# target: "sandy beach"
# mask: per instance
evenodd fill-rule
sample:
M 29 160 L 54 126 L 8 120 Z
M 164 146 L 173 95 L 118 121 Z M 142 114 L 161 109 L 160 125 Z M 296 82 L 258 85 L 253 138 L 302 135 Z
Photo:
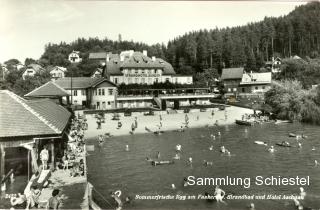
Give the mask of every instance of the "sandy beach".
M 181 109 L 177 112 L 179 113 L 169 114 L 165 111 L 159 111 L 155 112 L 153 116 L 144 116 L 142 112 L 138 113 L 139 112 L 132 113 L 132 116 L 126 117 L 123 116 L 123 113 L 120 114 L 120 121 L 114 120 L 112 120 L 113 114 L 105 114 L 105 123 L 101 123 L 101 129 L 97 129 L 96 118 L 92 115 L 86 115 L 87 120 L 88 124 L 88 129 L 85 133 L 85 137 L 86 139 L 95 137 L 101 134 L 109 133 L 114 136 L 130 135 L 131 126 L 134 122 L 136 117 L 137 117 L 138 126 L 133 133 L 145 133 L 149 132 L 144 128 L 146 127 L 152 131 L 158 131 L 160 123 L 160 114 L 162 119 L 162 124 L 161 131 L 176 130 L 182 127 L 180 126 L 185 126 L 185 114 Z M 231 107 L 226 107 L 227 119 L 225 119 L 225 110 L 218 110 L 218 108 L 212 108 L 206 110 L 206 112 L 202 112 L 198 109 L 193 109 L 187 114 L 189 119 L 189 128 L 201 127 L 208 126 L 213 126 L 218 119 L 218 125 L 234 124 L 236 119 L 241 119 L 242 115 L 247 114 L 253 114 L 253 110 L 239 107 L 229 106 Z M 119 129 L 117 129 L 119 121 L 122 123 L 122 127 Z M 214 116 L 211 115 L 213 109 L 214 109 Z

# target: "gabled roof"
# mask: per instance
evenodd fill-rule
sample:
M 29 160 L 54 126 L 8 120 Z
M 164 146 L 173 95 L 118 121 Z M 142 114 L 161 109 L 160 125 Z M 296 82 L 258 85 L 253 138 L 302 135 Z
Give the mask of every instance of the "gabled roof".
M 55 67 L 52 67 L 48 69 L 50 72 L 55 70 L 59 70 L 65 72 L 67 71 L 67 68 L 58 66 L 53 66 Z
M 271 72 L 266 72 L 262 73 L 247 73 L 243 74 L 242 81 L 241 79 L 240 85 L 249 84 L 270 84 L 271 82 Z
M 32 68 L 33 69 L 37 72 L 41 72 L 40 71 L 45 69 L 41 68 L 43 67 L 38 64 L 30 64 L 27 66 L 27 70 L 28 69 Z
M 99 80 L 98 80 L 90 86 L 93 87 L 95 87 L 104 82 L 107 82 L 109 85 L 109 87 L 116 87 L 118 86 L 114 83 L 104 78 L 99 78 Z
M 48 99 L 34 100 L 26 100 L 7 90 L 0 90 L 0 138 L 5 138 L 23 136 L 36 136 L 34 137 L 53 135 L 60 135 L 65 129 L 68 123 L 71 116 L 71 113 L 61 106 L 56 104 Z
M 105 52 L 94 52 L 89 54 L 89 59 L 106 59 L 107 55 L 107 53 Z
M 231 79 L 242 79 L 243 71 L 244 73 L 244 68 L 242 67 L 240 68 L 226 68 L 222 70 L 221 80 L 222 78 L 222 80 Z
M 25 97 L 56 97 L 69 96 L 70 94 L 64 89 L 54 82 L 50 81 L 37 88 L 25 95 Z
M 100 78 L 82 77 L 72 77 L 72 88 L 79 89 L 83 89 L 91 87 L 92 85 L 93 84 L 102 79 L 104 78 Z M 63 78 L 60 78 L 55 81 L 56 84 L 61 87 L 65 89 L 71 89 L 71 77 L 67 77 Z
M 147 56 L 143 55 L 143 53 L 139 52 L 134 52 L 133 55 L 126 59 L 124 61 L 121 65 L 121 68 L 159 68 L 163 69 L 164 67 L 164 65 L 160 65 L 159 61 L 154 61 L 150 58 Z

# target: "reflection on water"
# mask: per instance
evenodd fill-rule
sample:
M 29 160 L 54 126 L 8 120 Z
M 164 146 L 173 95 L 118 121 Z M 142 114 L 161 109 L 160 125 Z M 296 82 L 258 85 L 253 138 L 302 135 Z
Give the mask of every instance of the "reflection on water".
M 143 134 L 111 138 L 107 140 L 101 148 L 89 153 L 87 162 L 89 172 L 88 179 L 95 187 L 110 203 L 115 203 L 110 197 L 110 191 L 122 190 L 122 198 L 129 196 L 134 197 L 138 195 L 195 195 L 214 192 L 214 186 L 193 186 L 183 187 L 183 178 L 188 176 L 203 177 L 250 177 L 253 181 L 256 176 L 262 176 L 303 177 L 310 176 L 311 186 L 304 187 L 307 192 L 307 197 L 302 203 L 306 206 L 320 209 L 320 166 L 314 167 L 314 160 L 320 160 L 320 129 L 316 126 L 296 124 L 266 124 L 247 127 L 234 125 L 230 126 L 190 129 L 183 133 L 175 132 L 167 132 L 159 136 L 151 134 Z M 213 203 L 209 203 L 204 200 L 161 200 L 157 201 L 135 200 L 127 207 L 138 209 L 160 208 L 175 209 L 183 209 L 187 207 L 193 209 L 220 207 L 218 209 L 245 209 L 253 201 L 257 209 L 277 209 L 282 210 L 295 208 L 291 200 L 227 200 L 228 205 Z M 300 186 L 255 186 L 252 181 L 250 188 L 246 189 L 242 186 L 220 186 L 227 192 L 237 195 L 262 195 L 266 194 L 283 195 L 298 195 Z M 147 156 L 155 160 L 158 150 L 161 155 L 161 160 L 171 160 L 175 155 L 175 146 L 178 144 L 182 145 L 181 160 L 175 160 L 175 164 L 158 166 L 155 167 L 145 160 Z M 266 142 L 270 145 L 283 141 L 289 141 L 294 147 L 289 148 L 275 147 L 275 153 L 269 153 L 266 146 L 254 144 L 254 140 Z M 289 132 L 302 132 L 309 137 L 305 140 L 301 140 L 302 148 L 298 148 L 296 139 L 287 137 Z M 219 150 L 222 145 L 231 152 L 232 156 L 221 155 Z M 97 197 L 99 204 L 105 208 L 109 207 L 103 199 Z M 95 144 L 98 149 L 97 139 L 91 139 L 87 144 Z M 191 166 L 187 164 L 188 157 L 192 157 L 193 162 Z M 203 163 L 204 160 L 214 163 L 206 167 Z M 125 152 L 125 145 L 129 145 L 130 150 Z M 210 137 L 211 133 L 216 136 L 215 140 Z M 170 189 L 172 184 L 176 186 L 175 190 Z M 221 131 L 221 137 L 216 134 Z M 208 149 L 213 144 L 213 150 Z M 312 147 L 317 148 L 313 152 Z

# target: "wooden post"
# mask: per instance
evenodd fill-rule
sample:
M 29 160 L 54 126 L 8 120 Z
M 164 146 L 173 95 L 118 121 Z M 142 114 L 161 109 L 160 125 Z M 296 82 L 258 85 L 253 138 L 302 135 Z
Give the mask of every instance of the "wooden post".
M 55 167 L 55 158 L 54 145 L 54 141 L 52 138 L 51 143 L 51 151 L 52 155 L 51 153 L 52 158 L 51 159 L 52 165 L 52 169 L 56 168 Z
M 4 178 L 5 174 L 5 150 L 4 145 L 0 143 L 0 181 Z M 3 187 L 1 184 L 1 189 L 2 191 L 2 187 Z M 5 188 L 4 186 L 3 190 Z

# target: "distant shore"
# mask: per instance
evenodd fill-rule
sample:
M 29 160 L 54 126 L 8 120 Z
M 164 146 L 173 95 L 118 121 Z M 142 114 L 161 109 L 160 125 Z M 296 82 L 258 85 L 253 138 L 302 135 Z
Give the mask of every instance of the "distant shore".
M 109 133 L 114 136 L 119 136 L 130 135 L 131 127 L 137 117 L 138 127 L 135 129 L 134 134 L 140 133 L 148 133 L 146 127 L 153 132 L 159 130 L 160 121 L 160 114 L 162 119 L 162 126 L 160 129 L 162 131 L 177 130 L 181 128 L 181 126 L 185 126 L 185 115 L 187 114 L 182 112 L 184 111 L 179 110 L 178 113 L 173 114 L 169 114 L 165 111 L 161 111 L 157 112 L 152 116 L 144 116 L 143 113 L 132 113 L 132 116 L 124 117 L 123 114 L 120 114 L 120 121 L 113 120 L 112 121 L 113 114 L 105 114 L 105 122 L 101 124 L 101 129 L 97 129 L 97 120 L 92 113 L 92 115 L 85 115 L 88 123 L 88 129 L 85 133 L 85 139 L 96 137 L 99 135 L 104 135 L 105 133 Z M 187 113 L 189 120 L 188 128 L 192 128 L 210 126 L 214 126 L 215 122 L 218 121 L 218 125 L 234 124 L 236 119 L 241 119 L 243 114 L 253 114 L 253 110 L 245 108 L 230 106 L 231 107 L 226 107 L 227 119 L 225 119 L 225 111 L 217 108 L 212 108 L 206 110 L 206 112 L 202 112 L 198 109 L 194 109 Z M 119 129 L 117 129 L 119 121 L 122 123 L 122 127 Z M 212 110 L 214 109 L 214 115 L 212 118 Z

